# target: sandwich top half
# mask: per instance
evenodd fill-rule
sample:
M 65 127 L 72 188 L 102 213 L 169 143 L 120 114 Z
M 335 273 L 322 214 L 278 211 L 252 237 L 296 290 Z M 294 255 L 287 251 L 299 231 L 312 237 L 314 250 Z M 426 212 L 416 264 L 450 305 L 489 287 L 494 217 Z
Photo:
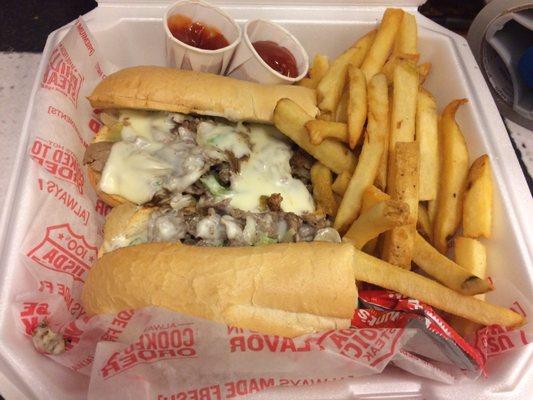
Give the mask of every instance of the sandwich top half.
M 173 241 L 199 245 L 237 246 L 267 243 L 308 241 L 318 238 L 339 241 L 324 213 L 317 209 L 313 200 L 309 171 L 313 162 L 312 158 L 288 140 L 271 125 L 273 110 L 278 100 L 287 97 L 293 99 L 312 115 L 316 112 L 315 92 L 309 89 L 289 86 L 267 86 L 214 75 L 156 67 L 136 67 L 120 71 L 108 77 L 98 85 L 89 99 L 94 107 L 104 109 L 101 115 L 104 126 L 86 152 L 83 163 L 88 164 L 90 178 L 103 200 L 117 207 L 107 220 L 104 251 L 145 242 Z

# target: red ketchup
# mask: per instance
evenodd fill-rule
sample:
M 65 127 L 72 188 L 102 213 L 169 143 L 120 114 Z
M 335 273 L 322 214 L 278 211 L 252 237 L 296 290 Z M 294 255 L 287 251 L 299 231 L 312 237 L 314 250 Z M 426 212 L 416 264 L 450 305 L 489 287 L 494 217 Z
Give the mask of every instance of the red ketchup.
M 174 14 L 168 18 L 167 23 L 170 31 L 175 38 L 191 46 L 206 50 L 216 50 L 228 46 L 229 44 L 226 38 L 215 28 L 204 24 L 200 22 L 193 22 L 191 18 L 181 14 Z
M 296 60 L 292 53 L 288 49 L 277 44 L 271 41 L 257 41 L 251 44 L 260 56 L 271 68 L 284 75 L 290 78 L 298 77 L 298 70 Z

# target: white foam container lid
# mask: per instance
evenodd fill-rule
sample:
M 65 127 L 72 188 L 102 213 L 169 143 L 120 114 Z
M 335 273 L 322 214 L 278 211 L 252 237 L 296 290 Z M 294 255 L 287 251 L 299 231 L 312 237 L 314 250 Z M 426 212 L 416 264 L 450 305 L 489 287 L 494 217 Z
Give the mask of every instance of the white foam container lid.
M 440 110 L 452 99 L 466 97 L 470 102 L 459 111 L 457 119 L 465 135 L 472 161 L 481 154 L 488 153 L 491 157 L 496 186 L 494 204 L 494 233 L 486 242 L 489 264 L 488 272 L 497 286 L 499 281 L 509 279 L 529 299 L 533 299 L 533 202 L 502 120 L 465 39 L 439 26 L 418 13 L 415 8 L 424 1 L 394 1 L 394 6 L 402 7 L 415 14 L 419 25 L 419 48 L 423 62 L 431 61 L 432 70 L 424 86 L 435 95 Z M 29 158 L 24 157 L 29 139 L 28 120 L 34 106 L 35 93 L 51 50 L 69 28 L 70 24 L 49 35 L 31 96 L 21 136 L 17 159 L 3 214 L 0 235 L 0 372 L 21 393 L 13 398 L 44 399 L 82 399 L 86 396 L 88 378 L 73 372 L 38 354 L 18 329 L 14 329 L 15 319 L 9 307 L 15 294 L 11 284 L 27 277 L 26 272 L 15 268 L 27 223 L 32 220 L 23 207 L 28 192 L 27 177 Z M 488 378 L 475 381 L 465 380 L 450 386 L 414 376 L 394 368 L 387 368 L 382 374 L 339 384 L 326 384 L 281 391 L 277 398 L 341 399 L 346 398 L 385 399 L 524 399 L 533 397 L 533 346 L 529 345 L 518 350 L 506 352 L 488 364 Z M 243 25 L 246 20 L 254 18 L 271 19 L 290 30 L 301 42 L 311 57 L 318 52 L 334 57 L 353 43 L 355 39 L 374 27 L 391 1 L 335 1 L 331 2 L 309 1 L 257 1 L 235 0 L 230 2 L 213 0 Z M 142 64 L 165 65 L 164 34 L 161 18 L 168 3 L 145 0 L 124 2 L 101 0 L 98 7 L 83 17 L 97 40 L 104 57 L 120 68 Z M 504 305 L 512 303 L 513 294 L 497 290 L 486 297 L 488 301 Z M 28 291 L 34 290 L 33 282 L 28 282 Z M 273 398 L 271 393 L 265 394 L 259 398 Z

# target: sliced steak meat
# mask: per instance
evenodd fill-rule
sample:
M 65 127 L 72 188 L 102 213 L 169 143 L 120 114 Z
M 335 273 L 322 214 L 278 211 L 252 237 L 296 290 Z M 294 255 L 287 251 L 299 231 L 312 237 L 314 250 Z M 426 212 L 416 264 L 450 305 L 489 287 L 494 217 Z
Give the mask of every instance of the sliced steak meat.
M 288 229 L 288 230 L 292 229 L 294 232 L 298 232 L 298 231 L 301 226 L 303 222 L 302 218 L 295 214 L 291 212 L 287 213 L 285 213 L 284 218 L 287 223 Z
M 316 230 L 313 226 L 307 224 L 303 224 L 297 232 L 295 236 L 295 241 L 298 242 L 307 241 L 305 242 L 312 241 L 314 237 L 315 236 Z
M 185 194 L 189 194 L 193 195 L 200 196 L 206 193 L 207 191 L 205 187 L 200 181 L 196 181 L 193 185 L 191 185 L 184 190 L 183 193 Z
M 283 199 L 283 198 L 280 193 L 272 193 L 266 200 L 266 204 L 269 210 L 277 212 L 277 211 L 281 211 L 281 203 Z
M 303 220 L 308 224 L 314 227 L 316 230 L 328 227 L 332 224 L 331 223 L 327 218 L 328 217 L 324 214 L 308 213 L 302 215 Z
M 272 238 L 277 236 L 278 230 L 278 222 L 275 213 L 266 212 L 264 213 L 259 213 L 253 214 L 254 220 L 255 218 L 256 224 L 257 233 L 259 236 L 264 235 Z
M 232 172 L 232 167 L 230 163 L 228 162 L 223 162 L 213 167 L 213 169 L 218 176 L 218 180 L 224 185 L 229 185 Z
M 172 192 L 166 189 L 162 189 L 158 191 L 157 191 L 149 202 L 146 203 L 146 206 L 151 207 L 170 203 L 172 196 Z
M 246 159 L 249 157 L 244 157 L 240 159 L 237 159 L 233 153 L 229 151 L 225 151 L 225 153 L 228 159 L 230 172 L 234 173 L 235 174 L 240 172 L 240 161 L 246 158 Z
M 238 209 L 231 207 L 230 207 L 229 211 L 229 215 L 238 220 L 245 221 L 247 216 L 249 213 L 249 212 Z
M 313 157 L 298 147 L 294 152 L 289 162 L 291 167 L 291 172 L 294 177 L 302 180 L 307 185 L 310 181 L 310 170 L 314 162 Z
M 192 119 L 185 119 L 182 123 L 181 125 L 187 129 L 192 132 L 196 132 L 198 124 L 201 122 L 200 119 L 196 118 Z
M 83 162 L 84 165 L 89 165 L 91 169 L 98 172 L 102 172 L 106 163 L 114 143 L 106 141 L 100 141 L 102 142 L 91 143 L 87 148 L 84 155 Z

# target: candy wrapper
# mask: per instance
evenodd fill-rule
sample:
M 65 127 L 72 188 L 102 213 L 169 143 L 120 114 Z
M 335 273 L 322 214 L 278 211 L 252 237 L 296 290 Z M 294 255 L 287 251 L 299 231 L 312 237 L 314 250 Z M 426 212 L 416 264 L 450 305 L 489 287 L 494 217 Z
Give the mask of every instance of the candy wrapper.
M 235 398 L 247 395 L 271 397 L 291 388 L 326 383 L 342 386 L 357 378 L 379 373 L 390 364 L 414 374 L 446 383 L 480 375 L 491 358 L 505 351 L 523 346 L 531 341 L 531 324 L 511 332 L 496 326 L 485 328 L 469 343 L 456 334 L 432 308 L 417 301 L 383 290 L 360 290 L 360 308 L 354 311 L 351 328 L 290 339 L 266 335 L 226 326 L 161 309 L 124 310 L 114 315 L 87 317 L 80 302 L 80 293 L 88 272 L 96 260 L 98 247 L 102 239 L 102 226 L 109 208 L 98 199 L 88 183 L 82 161 L 84 150 L 100 127 L 98 112 L 90 107 L 86 97 L 109 70 L 84 22 L 80 18 L 52 51 L 37 94 L 35 111 L 31 117 L 31 133 L 27 156 L 32 160 L 29 178 L 26 183 L 31 194 L 27 212 L 34 217 L 20 249 L 20 268 L 28 269 L 29 290 L 21 291 L 14 300 L 12 307 L 17 329 L 28 338 L 27 345 L 43 349 L 43 338 L 64 337 L 66 351 L 46 356 L 70 369 L 73 374 L 82 374 L 89 383 L 89 399 L 114 399 L 119 390 L 122 398 L 187 399 Z M 498 282 L 499 289 L 516 292 L 515 310 L 527 315 L 530 306 L 508 282 Z M 40 335 L 32 338 L 38 326 Z

